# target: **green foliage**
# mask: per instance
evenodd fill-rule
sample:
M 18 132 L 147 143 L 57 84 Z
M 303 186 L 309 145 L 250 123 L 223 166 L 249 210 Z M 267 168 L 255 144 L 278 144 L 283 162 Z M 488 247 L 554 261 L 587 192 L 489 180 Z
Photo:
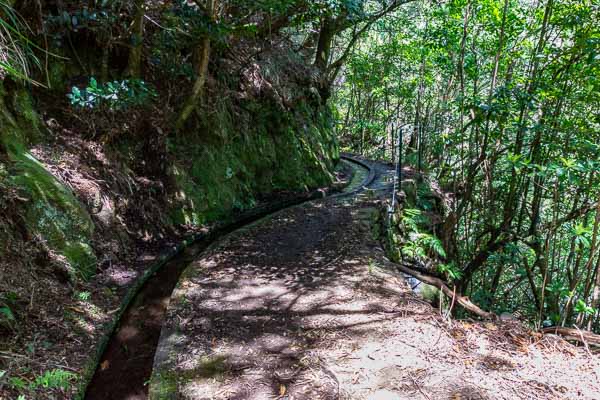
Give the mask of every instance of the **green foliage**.
M 151 51 L 151 55 L 148 61 L 160 72 L 171 79 L 178 77 L 184 77 L 191 81 L 195 76 L 194 69 L 189 59 L 181 60 L 180 55 L 184 48 L 192 45 L 189 37 L 175 30 L 170 29 L 168 30 L 161 30 L 154 35 Z M 164 22 L 176 26 L 178 20 L 174 19 L 168 19 Z
M 28 388 L 28 382 L 23 379 L 19 377 L 11 377 L 8 382 L 9 386 L 17 390 L 24 390 Z
M 432 258 L 446 258 L 446 252 L 440 239 L 434 235 L 426 232 L 428 219 L 423 214 L 421 210 L 417 209 L 403 209 L 402 212 L 401 222 L 405 232 L 409 239 L 406 243 L 403 244 L 401 250 L 403 255 L 412 258 L 423 259 Z
M 92 77 L 88 86 L 83 89 L 73 86 L 68 96 L 73 106 L 91 109 L 100 108 L 112 111 L 121 111 L 131 107 L 139 107 L 147 104 L 158 96 L 156 91 L 148 84 L 142 80 L 135 79 L 109 82 L 105 84 L 99 84 L 96 79 Z
M 12 292 L 4 293 L 0 299 L 0 326 L 6 327 L 10 329 L 15 329 L 16 327 L 17 320 L 14 309 L 16 309 L 18 297 L 16 293 Z
M 431 189 L 429 183 L 423 182 L 417 186 L 416 200 L 416 204 L 419 209 L 426 211 L 433 211 L 435 207 L 435 204 L 431 196 Z
M 586 316 L 591 316 L 595 314 L 596 310 L 592 307 L 587 305 L 582 299 L 579 299 L 576 303 L 574 310 L 578 313 L 588 315 Z
M 181 142 L 174 140 L 169 142 L 170 153 L 178 155 L 179 159 L 172 170 L 173 177 L 180 189 L 176 201 L 172 203 L 170 217 L 174 223 L 197 225 L 229 215 L 232 210 L 246 210 L 257 205 L 256 193 L 267 194 L 278 190 L 291 191 L 302 191 L 330 184 L 332 162 L 337 156 L 337 149 L 331 126 L 328 109 L 324 109 L 316 115 L 302 103 L 297 106 L 294 114 L 282 113 L 274 107 L 254 100 L 245 104 L 250 110 L 250 122 L 245 126 L 240 126 L 228 107 L 224 107 L 209 116 L 209 126 L 219 128 L 211 132 L 229 140 L 225 143 L 206 143 L 204 138 L 187 138 Z M 297 132 L 307 132 L 300 136 Z
M 417 232 L 420 230 L 419 226 L 426 223 L 427 221 L 426 217 L 423 214 L 421 210 L 417 209 L 402 209 L 402 222 L 407 229 L 413 232 Z
M 445 257 L 446 253 L 440 240 L 433 235 L 421 232 L 416 232 L 409 235 L 410 240 L 402 248 L 402 253 L 407 256 L 413 258 L 426 258 L 430 256 Z
M 82 291 L 84 292 L 77 292 L 75 293 L 75 297 L 79 300 L 85 302 L 89 301 L 91 298 L 91 293 L 86 291 Z
M 592 229 L 583 225 L 583 223 L 579 223 L 571 227 L 571 233 L 574 238 L 574 242 L 578 245 L 580 245 L 586 248 L 590 248 L 590 237 L 592 233 Z
M 453 194 L 447 208 L 444 243 L 448 243 L 446 264 L 439 268 L 451 279 L 458 279 L 471 298 L 496 311 L 521 311 L 536 326 L 549 319 L 568 325 L 576 323 L 600 330 L 600 316 L 584 310 L 578 299 L 594 309 L 600 305 L 599 280 L 593 279 L 600 263 L 597 206 L 600 190 L 600 120 L 598 112 L 600 61 L 600 9 L 592 2 L 557 0 L 534 3 L 522 1 L 488 0 L 481 2 L 412 3 L 379 21 L 349 57 L 341 87 L 334 95 L 340 116 L 338 126 L 345 149 L 390 159 L 400 126 L 404 126 L 403 163 L 416 167 L 420 157 L 426 170 L 432 173 L 442 188 Z M 404 245 L 414 255 L 435 254 L 433 241 L 413 234 L 412 244 Z M 426 211 L 436 208 L 432 198 L 418 188 L 414 207 Z M 410 214 L 404 214 L 401 221 L 409 231 L 418 232 L 419 224 Z
M 10 307 L 6 305 L 2 305 L 1 307 L 0 305 L 0 323 L 3 323 L 10 324 L 16 320 L 15 316 Z
M 60 34 L 55 34 L 56 39 L 62 38 L 62 32 L 69 31 L 76 32 L 83 29 L 94 31 L 105 29 L 112 24 L 118 23 L 119 19 L 119 15 L 115 8 L 110 8 L 107 1 L 103 1 L 103 3 L 91 8 L 85 7 L 81 9 L 76 9 L 68 11 L 64 10 L 60 14 L 48 16 L 46 20 L 49 28 L 55 32 Z M 118 3 L 114 1 L 110 3 Z
M 438 272 L 439 272 L 445 275 L 448 279 L 452 281 L 457 280 L 461 278 L 462 274 L 461 270 L 453 263 L 446 264 L 442 263 L 438 265 Z
M 78 379 L 78 375 L 74 373 L 60 369 L 54 369 L 45 372 L 41 375 L 35 377 L 34 381 L 28 382 L 20 377 L 11 377 L 7 379 L 7 385 L 13 389 L 18 391 L 27 393 L 34 392 L 39 390 L 44 391 L 55 389 L 68 390 L 74 382 Z M 0 370 L 0 382 L 7 371 Z M 25 399 L 25 395 L 23 394 L 18 397 Z
M 29 200 L 24 211 L 24 220 L 29 231 L 46 242 L 48 247 L 58 254 L 63 255 L 68 263 L 73 279 L 82 278 L 87 279 L 95 273 L 97 261 L 93 250 L 88 243 L 93 231 L 93 224 L 89 215 L 70 190 L 61 183 L 36 159 L 20 146 L 14 146 L 9 153 L 13 166 L 10 178 L 10 183 L 19 189 L 23 196 L 27 196 Z
M 422 243 L 433 251 L 436 255 L 441 257 L 444 258 L 446 257 L 446 253 L 443 247 L 443 245 L 439 238 L 438 238 L 433 235 L 425 235 L 422 239 Z
M 71 372 L 60 369 L 54 369 L 46 372 L 42 375 L 37 377 L 34 382 L 30 384 L 30 388 L 33 389 L 41 388 L 46 389 L 68 389 L 73 382 L 77 379 L 77 375 Z
M 26 22 L 15 12 L 10 3 L 6 0 L 0 0 L 0 81 L 6 73 L 15 78 L 39 84 L 31 79 L 31 66 L 40 66 L 39 61 L 33 51 L 35 45 L 26 37 L 30 32 Z
M 318 7 L 332 14 L 347 14 L 349 19 L 358 19 L 365 16 L 366 12 L 365 7 L 368 2 L 365 0 L 319 0 L 315 1 L 313 6 L 316 8 Z

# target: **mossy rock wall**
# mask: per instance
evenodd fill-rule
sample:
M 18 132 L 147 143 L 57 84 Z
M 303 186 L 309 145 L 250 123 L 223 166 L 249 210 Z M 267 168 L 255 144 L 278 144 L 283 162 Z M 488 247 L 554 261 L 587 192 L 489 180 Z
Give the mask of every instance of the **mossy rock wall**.
M 23 209 L 18 212 L 23 218 L 31 239 L 43 242 L 45 246 L 67 262 L 74 277 L 89 278 L 95 273 L 97 260 L 94 251 L 90 245 L 94 227 L 89 214 L 72 192 L 51 174 L 27 149 L 31 143 L 42 138 L 39 119 L 26 92 L 22 91 L 12 95 L 12 112 L 8 110 L 4 100 L 0 100 L 0 142 L 6 152 L 4 160 L 0 159 L 3 168 L 6 172 L 0 176 L 2 186 L 14 188 L 23 200 Z M 0 99 L 3 94 L 0 88 Z
M 200 224 L 227 215 L 233 210 L 242 210 L 254 207 L 257 195 L 267 195 L 275 191 L 304 191 L 329 185 L 333 179 L 332 172 L 339 155 L 329 110 L 325 107 L 313 110 L 303 103 L 293 111 L 284 112 L 256 103 L 248 105 L 249 110 L 246 115 L 234 117 L 226 107 L 220 111 L 207 123 L 209 138 L 199 138 L 183 144 L 174 140 L 170 144 L 169 149 L 175 160 L 170 169 L 179 189 L 173 195 L 170 213 L 173 224 Z

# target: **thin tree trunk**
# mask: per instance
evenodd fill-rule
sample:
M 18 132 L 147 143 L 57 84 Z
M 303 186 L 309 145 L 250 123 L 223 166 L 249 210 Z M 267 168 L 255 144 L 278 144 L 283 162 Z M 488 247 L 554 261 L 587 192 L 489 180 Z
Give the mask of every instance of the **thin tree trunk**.
M 192 93 L 188 98 L 176 123 L 176 130 L 179 131 L 183 128 L 186 122 L 194 110 L 196 109 L 203 99 L 205 86 L 208 75 L 208 69 L 211 52 L 211 38 L 206 34 L 202 39 L 200 45 L 200 60 L 198 64 L 197 78 L 192 89 Z M 208 0 L 207 5 L 207 12 L 210 19 L 214 24 L 216 17 L 217 0 Z
M 600 304 L 600 274 L 597 268 L 597 264 L 595 273 L 596 273 L 595 281 L 592 294 L 591 304 L 590 304 L 592 308 L 597 309 Z M 595 218 L 595 223 L 594 240 L 597 234 L 597 227 L 600 222 L 600 198 L 597 203 L 596 213 Z M 592 328 L 593 318 L 589 318 L 587 327 L 590 331 Z M 593 258 L 593 252 L 591 252 L 590 259 L 591 261 Z M 588 268 L 592 265 L 589 262 L 587 266 Z M 600 261 L 598 264 L 600 265 Z
M 129 57 L 126 75 L 130 77 L 137 78 L 141 77 L 141 70 L 143 50 L 144 26 L 144 21 L 145 11 L 144 6 L 145 0 L 135 0 L 135 7 L 136 11 L 133 24 L 132 47 L 129 53 Z

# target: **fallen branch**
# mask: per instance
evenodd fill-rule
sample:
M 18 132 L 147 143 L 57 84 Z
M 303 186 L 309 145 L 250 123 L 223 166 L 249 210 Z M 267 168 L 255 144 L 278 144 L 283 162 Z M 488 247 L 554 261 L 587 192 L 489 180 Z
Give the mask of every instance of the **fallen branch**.
M 587 331 L 583 331 L 579 329 L 570 328 L 562 327 L 550 327 L 542 329 L 542 333 L 547 334 L 553 334 L 562 336 L 566 340 L 579 342 L 585 345 L 591 345 L 595 346 L 600 347 L 600 335 Z
M 438 278 L 423 274 L 405 266 L 400 264 L 395 264 L 398 269 L 402 272 L 410 275 L 423 282 L 436 287 L 442 291 L 447 297 L 452 298 L 465 309 L 470 312 L 484 319 L 488 319 L 493 320 L 497 319 L 497 315 L 483 310 L 473 303 L 471 302 L 469 298 L 461 295 L 448 287 L 445 282 Z

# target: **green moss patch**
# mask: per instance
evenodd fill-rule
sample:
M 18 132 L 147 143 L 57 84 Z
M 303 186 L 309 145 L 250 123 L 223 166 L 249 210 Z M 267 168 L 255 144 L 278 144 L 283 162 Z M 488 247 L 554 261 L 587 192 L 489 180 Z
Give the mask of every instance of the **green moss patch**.
M 315 112 L 303 105 L 293 112 L 287 113 L 251 102 L 246 108 L 250 110 L 259 109 L 244 126 L 235 125 L 234 119 L 226 107 L 221 107 L 206 124 L 213 128 L 209 137 L 186 138 L 186 143 L 181 143 L 174 139 L 168 144 L 175 161 L 170 171 L 178 188 L 173 194 L 169 213 L 172 224 L 198 225 L 224 217 L 234 210 L 243 210 L 254 207 L 256 203 L 255 196 L 279 190 L 292 191 L 304 191 L 328 185 L 332 182 L 334 166 L 339 154 L 332 128 L 330 113 L 326 110 Z
M 94 227 L 89 215 L 70 190 L 63 185 L 37 160 L 29 153 L 23 150 L 18 146 L 11 146 L 9 152 L 9 156 L 12 161 L 10 179 L 11 183 L 28 199 L 25 217 L 28 230 L 45 242 L 50 249 L 65 257 L 77 275 L 85 279 L 90 278 L 95 272 L 97 260 L 93 250 L 89 245 Z

